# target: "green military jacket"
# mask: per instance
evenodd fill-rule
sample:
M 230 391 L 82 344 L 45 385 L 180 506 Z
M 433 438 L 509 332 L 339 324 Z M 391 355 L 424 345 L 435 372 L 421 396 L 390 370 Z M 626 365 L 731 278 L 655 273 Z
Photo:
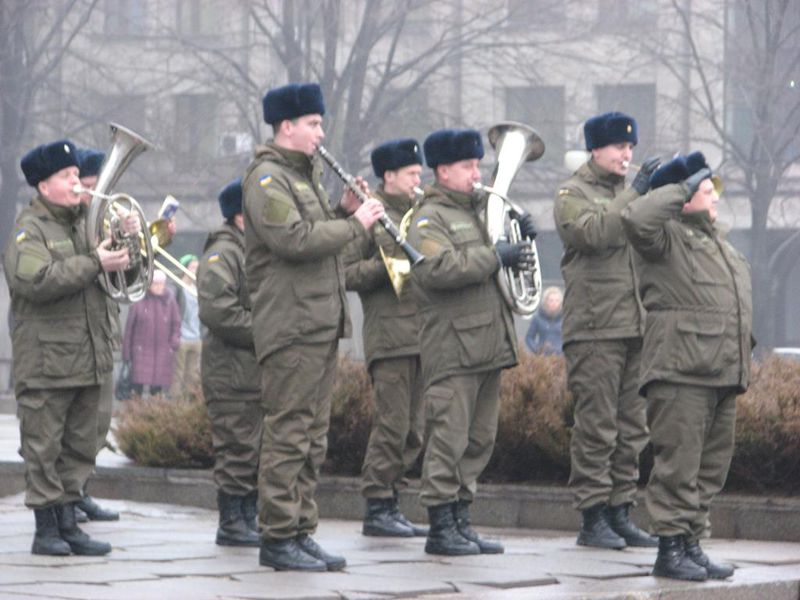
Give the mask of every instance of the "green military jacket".
M 256 154 L 243 179 L 247 280 L 251 295 L 256 354 L 259 363 L 274 352 L 295 343 L 323 343 L 350 336 L 350 323 L 345 290 L 344 271 L 339 254 L 346 244 L 365 231 L 355 217 L 341 218 L 331 209 L 320 181 L 322 166 L 319 159 L 269 144 L 256 148 Z
M 84 225 L 85 211 L 83 206 L 71 208 L 53 205 L 37 195 L 17 218 L 15 230 L 6 247 L 3 259 L 6 279 L 10 290 L 14 327 L 11 333 L 13 354 L 15 390 L 17 394 L 29 389 L 52 389 L 100 384 L 113 367 L 112 353 L 115 331 L 105 293 L 96 281 L 101 269 L 99 258 L 94 250 L 88 248 Z
M 200 320 L 207 329 L 203 342 L 201 368 L 203 392 L 207 401 L 258 401 L 260 397 L 260 370 L 256 358 L 253 336 L 250 297 L 245 276 L 244 234 L 236 226 L 226 224 L 208 236 L 197 272 L 198 307 Z
M 637 280 L 633 265 L 632 253 L 622 230 L 620 211 L 639 194 L 632 188 L 624 189 L 624 178 L 607 172 L 590 160 L 576 171 L 574 175 L 559 187 L 554 204 L 555 224 L 564 247 L 560 268 L 565 282 L 564 311 L 562 328 L 563 342 L 640 337 L 644 330 L 644 313 L 637 290 Z
M 624 231 L 635 249 L 637 270 L 640 275 L 640 289 L 647 315 L 641 366 L 641 389 L 643 394 L 650 382 L 659 381 L 718 387 L 733 386 L 743 393 L 748 385 L 752 345 L 752 295 L 750 269 L 746 259 L 726 241 L 712 223 L 707 212 L 682 214 L 681 210 L 689 194 L 684 184 L 672 184 L 657 189 L 631 203 L 622 213 Z
M 478 215 L 481 208 L 473 195 L 459 193 L 435 185 L 426 187 L 422 205 L 415 212 L 408 234 L 408 242 L 426 256 L 425 260 L 412 269 L 412 291 L 416 299 L 420 317 L 420 346 L 424 380 L 428 386 L 451 375 L 486 371 L 514 366 L 517 362 L 517 344 L 512 315 L 499 290 L 495 277 L 501 263 Z
M 343 255 L 347 289 L 358 292 L 361 300 L 364 316 L 363 336 L 366 361 L 368 365 L 374 360 L 384 358 L 419 354 L 417 308 L 407 280 L 400 297 L 396 296 L 379 248 L 383 250 L 386 256 L 407 261 L 407 257 L 399 246 L 378 222 L 371 230 L 350 243 Z M 404 214 L 411 208 L 413 201 L 407 197 L 388 195 L 380 186 L 375 195 L 384 205 L 387 214 L 398 227 Z

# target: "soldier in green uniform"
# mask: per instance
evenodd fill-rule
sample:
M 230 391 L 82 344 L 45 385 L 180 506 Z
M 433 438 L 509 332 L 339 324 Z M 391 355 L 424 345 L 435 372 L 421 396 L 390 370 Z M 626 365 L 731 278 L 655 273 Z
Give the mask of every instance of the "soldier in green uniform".
M 735 569 L 728 565 L 712 563 L 700 547 L 700 539 L 710 536 L 709 510 L 713 499 L 725 483 L 734 447 L 736 396 L 748 388 L 752 345 L 752 292 L 749 266 L 745 258 L 727 242 L 716 225 L 718 197 L 706 162 L 701 152 L 675 158 L 652 175 L 652 192 L 628 205 L 621 214 L 624 231 L 636 252 L 635 257 L 642 299 L 647 313 L 640 382 L 641 393 L 645 395 L 655 463 L 647 487 L 647 506 L 653 530 L 660 540 L 653 575 L 689 580 L 722 579 L 732 576 Z
M 98 411 L 97 432 L 97 454 L 108 444 L 106 440 L 112 419 L 114 390 L 113 383 L 113 371 L 110 371 L 101 385 Z M 91 149 L 78 149 L 78 155 L 80 186 L 86 190 L 94 190 L 102 164 L 105 159 L 105 153 Z M 96 503 L 84 488 L 83 496 L 76 506 L 76 513 L 78 522 L 93 521 L 113 521 L 119 519 L 119 513 L 102 507 Z M 119 349 L 121 340 L 120 311 L 118 303 L 107 297 L 106 301 L 109 322 L 112 328 L 112 341 L 114 351 Z M 92 197 L 87 191 L 80 194 L 81 202 L 87 205 L 91 202 Z
M 265 413 L 259 472 L 259 522 L 262 539 L 259 562 L 263 565 L 289 570 L 340 570 L 347 564 L 344 558 L 326 553 L 311 537 L 317 528 L 318 512 L 314 497 L 319 471 L 326 454 L 332 389 L 337 361 L 338 339 L 350 334 L 343 265 L 338 255 L 348 242 L 365 233 L 384 212 L 382 204 L 373 198 L 360 206 L 353 192 L 346 192 L 337 211 L 332 210 L 320 180 L 322 165 L 315 153 L 323 138 L 322 119 L 325 101 L 317 84 L 292 84 L 268 91 L 263 100 L 264 120 L 273 127 L 274 139 L 256 149 L 255 157 L 243 179 L 247 285 L 250 289 L 256 356 L 261 366 L 262 405 Z
M 585 146 L 592 156 L 558 190 L 554 206 L 555 223 L 564 247 L 561 268 L 566 287 L 562 330 L 569 388 L 574 398 L 574 424 L 571 441 L 571 471 L 569 483 L 574 493 L 574 507 L 582 512 L 581 528 L 576 542 L 580 545 L 619 549 L 627 546 L 655 546 L 657 541 L 630 521 L 629 513 L 637 491 L 639 457 L 648 440 L 644 399 L 638 394 L 638 375 L 644 323 L 644 313 L 638 293 L 630 248 L 622 232 L 620 210 L 648 189 L 649 176 L 658 165 L 658 159 L 647 159 L 630 187 L 625 188 L 625 178 L 638 136 L 636 120 L 622 113 L 612 112 L 592 117 L 584 125 Z
M 26 484 L 25 504 L 35 511 L 36 529 L 32 547 L 33 554 L 62 555 L 102 555 L 111 551 L 111 545 L 90 539 L 76 524 L 75 505 L 81 499 L 83 487 L 94 467 L 97 448 L 97 414 L 101 387 L 112 368 L 113 325 L 108 317 L 107 298 L 96 279 L 102 270 L 112 272 L 129 266 L 128 249 L 110 250 L 111 239 L 103 241 L 97 248 L 89 248 L 84 227 L 85 210 L 75 189 L 79 182 L 76 148 L 71 142 L 64 140 L 37 147 L 22 158 L 21 167 L 27 182 L 37 191 L 34 199 L 17 217 L 15 231 L 4 250 L 4 267 L 11 298 L 14 327 L 11 333 L 14 375 Z
M 214 478 L 217 489 L 219 524 L 216 537 L 216 544 L 238 546 L 259 546 L 259 538 L 255 522 L 257 497 L 257 479 L 262 430 L 263 412 L 260 403 L 260 374 L 254 348 L 250 299 L 245 274 L 245 246 L 241 180 L 237 179 L 226 186 L 217 197 L 225 224 L 208 236 L 197 273 L 199 316 L 207 331 L 203 344 L 201 358 L 201 377 L 203 390 L 212 424 L 212 437 L 215 459 Z
M 366 498 L 367 508 L 362 530 L 365 536 L 408 537 L 427 534 L 427 528 L 416 527 L 399 510 L 397 493 L 407 487 L 406 473 L 415 462 L 422 448 L 424 421 L 422 398 L 423 391 L 419 350 L 417 308 L 407 285 L 403 284 L 408 273 L 408 260 L 398 245 L 382 227 L 374 225 L 370 232 L 350 244 L 344 256 L 347 289 L 359 292 L 364 314 L 363 333 L 365 356 L 374 392 L 374 407 L 372 428 L 362 469 L 362 495 Z M 400 139 L 383 143 L 372 151 L 371 160 L 375 175 L 382 181 L 375 194 L 385 207 L 387 215 L 397 224 L 412 207 L 423 163 L 420 146 L 415 139 Z M 396 270 L 407 274 L 399 280 L 397 294 L 382 256 L 400 267 Z
M 478 215 L 485 204 L 472 188 L 480 181 L 479 161 L 485 152 L 478 131 L 445 129 L 431 133 L 424 142 L 424 155 L 435 176 L 435 185 L 426 187 L 422 205 L 415 211 L 408 235 L 409 243 L 425 255 L 425 261 L 412 269 L 413 290 L 420 316 L 420 346 L 424 383 L 428 441 L 424 457 L 420 501 L 428 510 L 430 528 L 424 551 L 431 554 L 454 555 L 504 552 L 502 544 L 481 538 L 470 526 L 469 508 L 477 488 L 477 479 L 490 459 L 495 440 L 499 408 L 500 370 L 517 365 L 517 342 L 512 316 L 497 287 L 495 276 L 500 266 L 525 267 L 531 262 L 530 244 L 501 242 L 493 246 Z M 523 235 L 534 235 L 532 220 L 528 217 Z

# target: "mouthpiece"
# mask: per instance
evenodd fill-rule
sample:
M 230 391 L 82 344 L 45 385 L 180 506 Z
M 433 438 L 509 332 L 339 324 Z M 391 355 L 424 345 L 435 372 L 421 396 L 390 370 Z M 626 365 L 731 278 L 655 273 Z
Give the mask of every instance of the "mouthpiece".
M 78 194 L 79 194 L 90 191 L 85 188 L 83 188 L 80 184 L 76 184 L 73 188 L 73 193 Z
M 630 165 L 630 161 L 624 160 L 623 160 L 621 164 L 623 167 L 627 169 Z

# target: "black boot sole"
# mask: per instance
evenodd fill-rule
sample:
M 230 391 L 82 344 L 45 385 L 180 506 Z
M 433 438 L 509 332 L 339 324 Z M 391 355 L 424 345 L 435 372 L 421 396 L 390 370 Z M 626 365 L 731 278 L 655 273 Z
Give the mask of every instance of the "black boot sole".
M 65 547 L 61 547 L 57 549 L 49 548 L 39 545 L 34 542 L 31 549 L 31 553 L 35 555 L 56 556 L 68 556 L 72 554 L 72 552 L 68 544 L 65 543 Z
M 673 579 L 687 581 L 695 581 L 700 582 L 708 580 L 709 576 L 702 574 L 696 574 L 688 575 L 671 572 L 661 572 L 660 570 L 654 569 L 651 574 L 652 576 L 656 577 Z
M 614 542 L 602 542 L 585 538 L 580 536 L 577 538 L 576 545 L 582 546 L 605 549 L 621 550 L 626 549 L 627 545 L 623 538 L 622 543 Z
M 401 531 L 385 529 L 371 526 L 367 528 L 366 524 L 362 529 L 362 534 L 366 536 L 375 537 L 388 537 L 403 538 L 414 537 L 414 533 L 411 529 Z
M 239 540 L 231 538 L 226 538 L 217 536 L 215 541 L 216 545 L 232 547 L 260 547 L 260 539 L 256 539 L 251 541 L 245 540 Z
M 429 554 L 445 556 L 464 556 L 477 555 L 481 554 L 480 548 L 476 545 L 473 547 L 467 546 L 456 548 L 451 547 L 453 546 L 439 546 L 435 544 L 426 543 L 425 548 L 425 553 Z

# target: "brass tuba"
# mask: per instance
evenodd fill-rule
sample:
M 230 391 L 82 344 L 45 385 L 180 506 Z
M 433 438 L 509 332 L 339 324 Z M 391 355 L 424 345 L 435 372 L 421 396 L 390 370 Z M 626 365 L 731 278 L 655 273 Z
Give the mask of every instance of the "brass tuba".
M 143 231 L 148 231 L 148 224 L 143 211 L 137 201 L 125 193 L 110 193 L 121 175 L 136 156 L 153 146 L 145 139 L 130 130 L 115 123 L 110 123 L 112 143 L 101 168 L 94 191 L 87 190 L 92 196 L 86 219 L 86 230 L 89 247 L 94 248 L 107 238 L 112 238 L 112 248 L 128 247 L 130 256 L 130 264 L 126 270 L 119 270 L 113 273 L 102 271 L 99 280 L 100 285 L 113 300 L 122 303 L 133 303 L 143 298 L 151 283 L 154 266 L 154 251 L 149 235 L 137 235 L 126 233 L 122 228 L 122 220 L 131 212 L 138 217 Z
M 539 257 L 534 239 L 522 239 L 519 223 L 515 217 L 523 210 L 507 197 L 508 190 L 522 163 L 536 161 L 544 154 L 545 146 L 539 135 L 530 127 L 524 124 L 510 121 L 496 124 L 488 132 L 488 138 L 497 155 L 497 160 L 493 173 L 491 186 L 475 185 L 476 189 L 486 191 L 488 195 L 485 217 L 485 225 L 492 244 L 503 238 L 511 243 L 528 242 L 534 255 L 534 265 L 525 271 L 502 266 L 497 275 L 498 286 L 505 300 L 513 312 L 524 317 L 531 317 L 540 303 L 542 287 Z

